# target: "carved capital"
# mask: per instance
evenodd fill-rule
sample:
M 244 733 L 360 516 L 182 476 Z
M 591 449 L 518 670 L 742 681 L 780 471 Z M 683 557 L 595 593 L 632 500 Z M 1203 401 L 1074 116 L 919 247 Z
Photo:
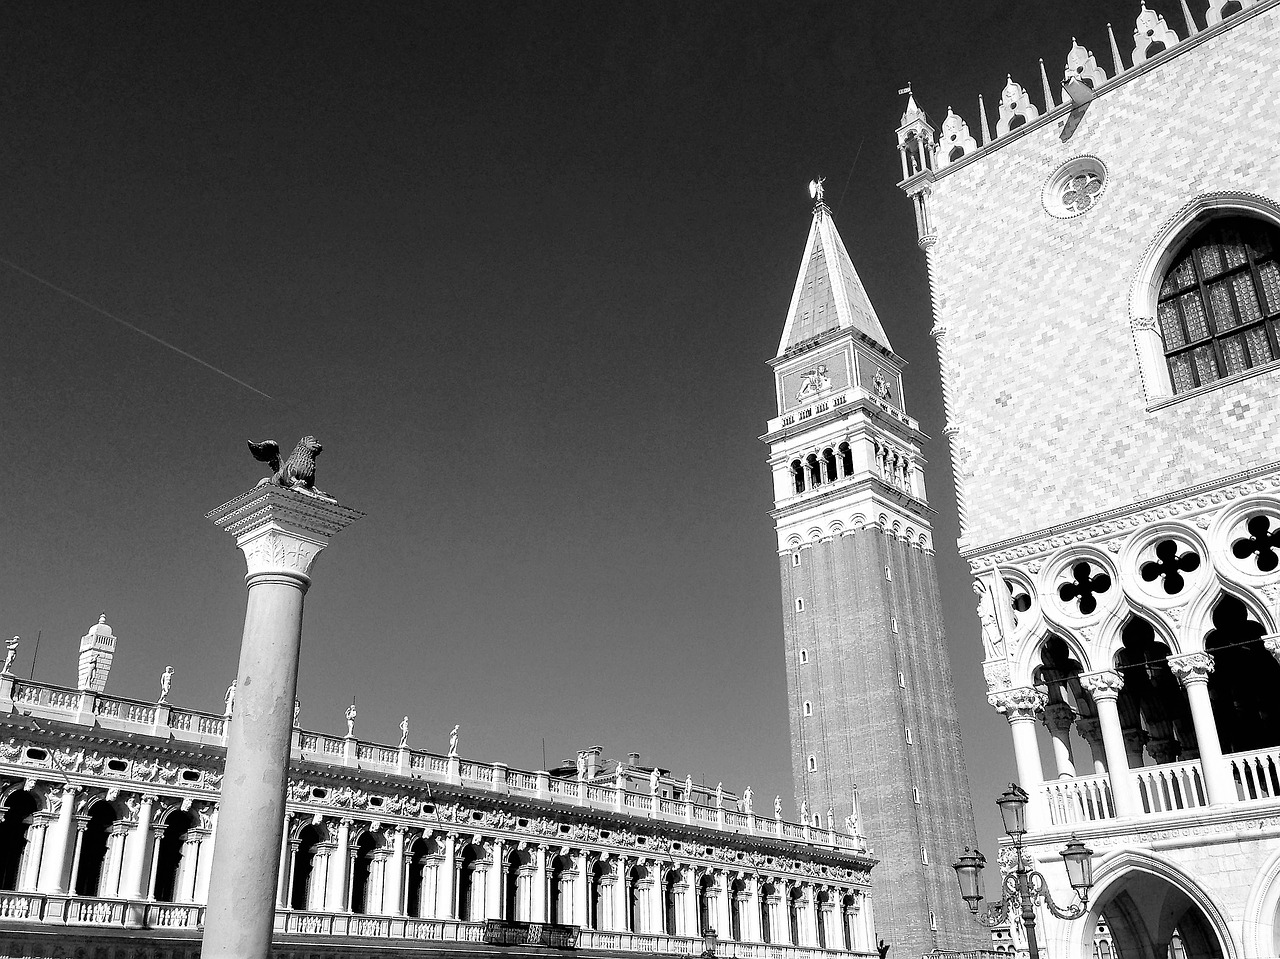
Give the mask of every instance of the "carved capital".
M 1169 657 L 1167 661 L 1171 672 L 1184 687 L 1194 683 L 1207 683 L 1209 675 L 1214 671 L 1214 661 L 1210 654 L 1202 652 L 1197 652 L 1175 657 Z
M 1095 717 L 1081 717 L 1076 720 L 1076 730 L 1084 741 L 1089 744 L 1101 743 L 1101 727 L 1099 719 Z
M 1124 684 L 1123 675 L 1113 670 L 1104 670 L 1097 672 L 1082 674 L 1079 679 L 1084 687 L 1096 701 L 1116 700 Z
M 1263 637 L 1263 647 L 1280 663 L 1280 635 L 1271 635 Z
M 209 513 L 207 518 L 236 537 L 237 546 L 244 552 L 249 579 L 279 574 L 307 585 L 310 570 L 317 556 L 333 536 L 363 516 L 359 511 L 277 486 L 261 486 L 247 492 Z
M 988 699 L 989 703 L 1006 716 L 1009 721 L 1033 719 L 1042 711 L 1047 701 L 1047 695 L 1034 687 L 1020 687 L 989 694 Z
M 1047 704 L 1044 710 L 1044 721 L 1047 728 L 1065 733 L 1070 730 L 1076 718 L 1075 712 L 1069 704 L 1061 701 L 1055 701 Z

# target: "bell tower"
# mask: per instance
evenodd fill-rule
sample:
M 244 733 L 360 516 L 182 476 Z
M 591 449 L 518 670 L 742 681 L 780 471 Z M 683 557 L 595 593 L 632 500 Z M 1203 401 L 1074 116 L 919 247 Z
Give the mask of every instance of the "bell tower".
M 814 822 L 830 818 L 865 835 L 880 863 L 875 869 L 877 930 L 902 958 L 932 951 L 981 948 L 982 937 L 957 894 L 951 864 L 958 851 L 975 843 L 975 833 L 940 609 L 921 446 L 927 438 L 905 408 L 902 385 L 903 359 L 894 353 L 815 182 L 812 225 L 773 367 L 778 411 L 762 440 L 770 446 L 782 596 L 795 799 Z

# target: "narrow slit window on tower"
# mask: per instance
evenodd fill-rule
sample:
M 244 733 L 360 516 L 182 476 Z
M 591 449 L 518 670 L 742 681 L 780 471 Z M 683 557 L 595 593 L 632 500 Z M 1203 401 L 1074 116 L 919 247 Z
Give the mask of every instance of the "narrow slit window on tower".
M 803 612 L 805 608 L 804 598 L 796 598 L 796 612 Z
M 910 727 L 906 727 L 905 731 L 905 735 L 906 743 L 910 745 L 913 744 L 913 741 Z
M 801 557 L 799 552 L 797 552 L 792 555 L 792 567 L 799 567 L 801 564 Z
M 810 701 L 806 701 L 803 703 L 802 712 L 803 716 L 808 717 L 812 716 L 812 705 Z
M 890 566 L 885 566 L 885 576 L 887 581 L 892 581 L 892 575 Z
M 922 864 L 928 865 L 929 861 L 927 848 L 923 844 L 920 851 L 921 859 Z
M 896 617 L 891 617 L 891 626 L 892 632 L 897 633 L 898 631 L 898 622 Z
M 817 772 L 817 763 L 816 756 L 810 755 L 807 760 L 808 772 Z
M 806 649 L 801 649 L 799 652 L 799 660 L 802 665 L 808 663 L 808 653 Z
M 916 804 L 920 804 L 921 800 L 920 797 L 920 793 L 918 787 L 912 787 L 913 802 Z
M 931 931 L 936 931 L 938 930 L 936 913 L 931 910 L 929 914 L 930 920 L 930 927 Z
M 899 671 L 898 674 L 898 683 L 899 687 L 904 689 L 906 688 L 905 677 L 903 672 Z

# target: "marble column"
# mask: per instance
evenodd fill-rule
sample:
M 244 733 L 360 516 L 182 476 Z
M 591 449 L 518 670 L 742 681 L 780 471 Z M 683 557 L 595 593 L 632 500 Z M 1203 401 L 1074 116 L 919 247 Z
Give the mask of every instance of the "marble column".
M 404 829 L 398 826 L 390 828 L 391 852 L 387 863 L 382 914 L 392 916 L 399 916 L 404 914 L 403 887 L 404 881 L 405 841 Z
M 589 912 L 589 886 L 590 876 L 589 861 L 586 849 L 578 850 L 574 858 L 576 865 L 576 875 L 574 879 L 573 916 L 571 922 L 583 927 L 588 926 Z
M 437 874 L 437 917 L 449 919 L 457 918 L 457 905 L 455 897 L 456 881 L 455 870 L 457 834 L 448 832 L 444 840 L 444 857 L 443 862 Z
M 1019 687 L 992 693 L 988 698 L 989 702 L 1005 715 L 1010 725 L 1020 786 L 1028 793 L 1027 822 L 1029 830 L 1038 830 L 1049 826 L 1047 802 L 1042 786 L 1044 778 L 1036 731 L 1036 718 L 1047 702 L 1047 695 L 1033 687 Z
M 629 868 L 626 856 L 614 856 L 614 868 L 616 878 L 612 888 L 614 907 L 610 930 L 615 931 L 624 931 L 629 930 L 627 894 L 627 876 Z
M 200 841 L 197 865 L 193 901 L 203 903 L 208 903 L 213 860 L 218 830 L 218 809 L 214 806 L 202 815 L 207 816 L 208 830 Z
M 43 859 L 48 830 L 54 820 L 45 813 L 37 813 L 30 828 L 30 837 L 28 850 L 18 888 L 23 891 L 37 891 L 39 883 L 39 875 Z
M 349 911 L 347 901 L 348 894 L 351 856 L 350 832 L 353 820 L 346 818 L 341 818 L 338 825 L 335 848 L 330 857 L 331 868 L 328 878 L 328 887 L 326 897 L 326 907 L 329 911 L 338 912 Z
M 1090 749 L 1093 771 L 1093 775 L 1104 775 L 1107 771 L 1103 741 L 1101 735 L 1100 722 L 1096 716 L 1086 717 L 1082 716 L 1076 720 L 1076 728 L 1082 738 Z
M 1207 686 L 1208 679 L 1214 668 L 1213 657 L 1205 651 L 1168 658 L 1170 669 L 1186 691 L 1196 735 L 1209 803 L 1215 805 L 1234 803 L 1238 798 L 1233 778 L 1224 759 Z
M 1117 671 L 1105 670 L 1081 675 L 1081 683 L 1088 691 L 1096 704 L 1111 788 L 1116 814 L 1121 817 L 1140 815 L 1143 811 L 1136 792 L 1127 759 L 1124 738 L 1116 702 L 1123 685 L 1123 678 Z
M 547 922 L 548 886 L 547 859 L 547 850 L 545 846 L 532 847 L 534 866 L 534 872 L 530 910 L 530 922 Z
M 293 813 L 285 813 L 282 834 L 280 860 L 278 876 L 276 904 L 278 909 L 285 909 L 290 907 L 289 897 L 291 880 L 296 859 L 297 843 L 292 841 L 290 835 L 290 826 Z
M 124 875 L 119 895 L 125 899 L 140 900 L 145 893 L 146 868 L 150 860 L 151 823 L 154 803 L 157 797 L 151 794 L 143 794 L 140 799 L 136 824 L 127 837 L 125 850 L 126 856 Z M 144 913 L 141 906 L 133 906 L 126 910 L 126 925 L 139 926 L 143 925 Z
M 1073 777 L 1077 776 L 1070 739 L 1070 733 L 1075 720 L 1075 713 L 1071 706 L 1060 700 L 1050 702 L 1045 706 L 1044 721 L 1050 735 L 1054 758 L 1058 777 Z
M 284 814 L 302 627 L 303 603 L 313 563 L 330 538 L 363 515 L 335 503 L 278 486 L 266 485 L 254 488 L 211 512 L 208 518 L 233 535 L 246 560 L 248 597 L 237 679 L 236 717 L 229 726 L 221 801 L 221 839 L 214 852 L 202 952 L 203 959 L 266 959 L 270 951 Z
M 67 877 L 69 867 L 67 858 L 68 850 L 75 835 L 73 821 L 75 802 L 81 787 L 69 784 L 63 787 L 56 821 L 52 825 L 50 834 L 46 841 L 46 853 L 41 866 L 38 887 L 41 893 L 55 893 L 67 891 L 69 887 Z

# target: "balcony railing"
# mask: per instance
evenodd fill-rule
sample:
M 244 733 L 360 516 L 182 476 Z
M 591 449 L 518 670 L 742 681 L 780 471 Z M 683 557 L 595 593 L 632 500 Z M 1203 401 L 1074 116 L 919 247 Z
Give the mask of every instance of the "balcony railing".
M 1199 759 L 1140 768 L 1132 771 L 1139 798 L 1146 813 L 1161 813 L 1202 808 L 1209 805 Z
M 35 925 L 121 927 L 201 931 L 206 907 L 198 904 L 157 903 L 118 899 L 21 892 L 0 892 L 0 920 L 26 922 Z M 354 937 L 409 942 L 439 942 L 484 943 L 486 922 L 288 910 L 278 910 L 275 919 L 276 936 L 329 938 Z M 705 947 L 703 938 L 581 929 L 577 937 L 577 948 L 699 956 Z M 721 939 L 717 943 L 717 955 L 737 959 L 830 959 L 837 956 L 871 956 L 867 953 L 783 944 L 755 943 Z
M 1052 825 L 1064 825 L 1108 819 L 1115 817 L 1114 805 L 1108 776 L 1104 775 L 1058 779 L 1045 784 Z
M 1210 806 L 1201 760 L 1194 760 L 1137 768 L 1129 772 L 1144 813 L 1162 815 L 1203 809 Z M 1048 807 L 1050 824 L 1055 827 L 1113 819 L 1116 813 L 1109 776 L 1105 774 L 1083 777 L 1062 778 L 1043 783 L 1042 788 Z M 1280 801 L 1280 746 L 1269 749 L 1229 754 L 1224 757 L 1235 785 L 1239 802 Z
M 507 794 L 524 794 L 555 803 L 620 810 L 631 815 L 677 822 L 688 822 L 715 829 L 832 847 L 853 852 L 865 852 L 866 844 L 863 838 L 815 826 L 808 826 L 677 800 L 652 797 L 646 788 L 635 792 L 599 782 L 580 783 L 574 778 L 555 778 L 544 771 L 534 772 L 392 746 L 295 729 L 293 756 L 418 779 L 434 779 Z M 103 695 L 89 690 L 74 690 L 6 676 L 12 701 L 42 719 L 47 717 L 74 724 L 99 725 L 118 730 L 210 745 L 224 744 L 228 723 L 235 720 L 221 715 Z M 52 758 L 27 761 L 52 766 Z

